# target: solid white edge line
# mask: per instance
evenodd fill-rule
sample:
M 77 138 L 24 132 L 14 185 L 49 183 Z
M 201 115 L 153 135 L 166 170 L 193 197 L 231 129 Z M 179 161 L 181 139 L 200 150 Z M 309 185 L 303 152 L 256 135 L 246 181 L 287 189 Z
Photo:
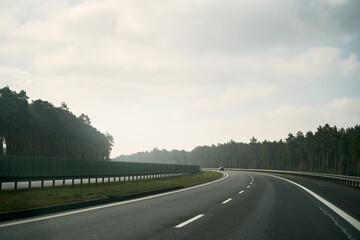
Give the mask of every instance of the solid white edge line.
M 149 196 L 125 201 L 107 204 L 102 205 L 94 207 L 85 208 L 83 209 L 66 212 L 57 214 L 40 217 L 38 217 L 22 220 L 15 220 L 11 222 L 0 224 L 0 228 L 5 227 L 23 224 L 33 222 L 45 220 L 59 217 L 66 216 L 74 214 L 81 213 L 94 210 L 126 204 L 140 201 L 159 197 L 177 193 L 194 189 L 209 185 L 220 181 L 224 180 L 230 176 L 226 172 L 225 174 L 224 172 L 225 176 L 217 180 L 199 185 L 178 190 Z
M 245 191 L 243 190 L 238 193 L 241 194 Z
M 346 213 L 342 210 L 337 207 L 328 201 L 318 195 L 305 187 L 299 184 L 287 179 L 280 177 L 272 175 L 264 174 L 265 175 L 270 176 L 281 179 L 288 182 L 293 184 L 299 187 L 310 194 L 311 195 L 321 202 L 332 210 L 349 223 L 359 231 L 360 231 L 360 222 Z
M 232 200 L 232 198 L 230 198 L 222 202 L 222 204 L 225 204 Z
M 190 223 L 204 216 L 204 214 L 200 214 L 196 216 L 174 227 L 177 228 L 181 228 Z

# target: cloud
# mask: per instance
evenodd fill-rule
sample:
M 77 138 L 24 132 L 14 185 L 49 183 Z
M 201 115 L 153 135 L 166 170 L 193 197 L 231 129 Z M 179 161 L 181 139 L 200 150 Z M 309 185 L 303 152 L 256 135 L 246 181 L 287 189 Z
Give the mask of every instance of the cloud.
M 359 57 L 360 19 L 358 12 L 360 1 L 354 0 L 289 1 L 279 0 L 271 2 L 263 0 L 245 1 L 226 0 L 174 1 L 149 2 L 144 0 L 136 1 L 105 0 L 101 1 L 35 1 L 4 1 L 0 3 L 0 84 L 27 91 L 29 96 L 50 101 L 57 106 L 64 100 L 75 114 L 85 113 L 90 116 L 94 125 L 102 131 L 110 131 L 116 139 L 113 155 L 158 147 L 190 149 L 196 145 L 227 141 L 231 139 L 246 141 L 254 135 L 259 138 L 284 138 L 289 131 L 308 130 L 326 122 L 347 126 L 354 123 L 359 114 L 354 108 L 358 104 L 360 67 Z
M 222 119 L 220 120 L 212 119 L 205 122 L 200 130 L 203 134 L 197 134 L 205 137 L 197 141 L 205 143 L 208 138 L 207 145 L 214 143 L 218 143 L 217 138 L 222 140 L 222 142 L 226 142 L 233 138 L 236 141 L 249 142 L 249 139 L 253 136 L 262 141 L 266 139 L 272 141 L 274 140 L 285 139 L 290 132 L 294 134 L 298 131 L 305 133 L 310 130 L 315 131 L 318 126 L 322 126 L 326 123 L 340 127 L 352 127 L 359 123 L 360 111 L 358 107 L 360 103 L 360 97 L 354 98 L 345 98 L 335 99 L 326 104 L 304 105 L 296 106 L 285 104 L 278 107 L 231 119 L 226 120 Z
M 360 67 L 360 61 L 359 63 L 357 56 L 354 54 L 352 54 L 348 57 L 350 58 L 345 59 L 341 64 L 341 70 L 345 75 L 353 73 L 357 73 L 359 77 Z
M 359 62 L 354 54 L 348 56 L 344 56 L 339 48 L 329 47 L 314 47 L 295 56 L 285 57 L 274 57 L 274 59 L 269 59 L 268 64 L 264 67 L 267 72 L 283 79 L 293 81 L 293 80 L 312 81 L 335 76 L 341 78 L 345 75 L 350 73 L 359 72 Z
M 20 69 L 7 67 L 0 67 L 0 74 L 1 84 L 4 85 L 8 85 L 13 86 L 17 88 L 26 87 L 30 87 L 36 80 L 37 76 L 34 75 L 29 72 Z
M 195 108 L 199 111 L 209 110 L 214 111 L 217 109 L 233 109 L 234 107 L 238 107 L 242 105 L 248 104 L 253 101 L 262 100 L 270 97 L 276 93 L 277 87 L 273 85 L 260 84 L 254 83 L 253 84 L 249 83 L 251 84 L 237 85 L 230 86 L 221 91 L 218 90 L 215 96 L 210 94 L 196 101 L 189 106 L 189 108 Z

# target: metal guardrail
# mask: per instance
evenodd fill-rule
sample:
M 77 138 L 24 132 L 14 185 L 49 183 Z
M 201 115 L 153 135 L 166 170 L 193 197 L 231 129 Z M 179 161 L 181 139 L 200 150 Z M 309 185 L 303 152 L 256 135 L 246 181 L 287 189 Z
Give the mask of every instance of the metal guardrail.
M 234 168 L 231 170 L 244 171 L 260 172 L 273 173 L 287 174 L 294 175 L 303 176 L 315 178 L 325 180 L 332 182 L 359 188 L 360 186 L 360 177 L 343 175 L 330 174 L 316 173 L 309 172 L 291 171 L 274 170 L 256 169 L 236 169 Z
M 41 186 L 44 187 L 44 181 L 53 180 L 53 186 L 55 186 L 55 180 L 63 180 L 63 185 L 65 185 L 65 181 L 71 179 L 73 185 L 75 179 L 80 179 L 81 185 L 84 179 L 89 179 L 88 184 L 91 178 L 95 178 L 97 183 L 98 178 L 102 178 L 103 183 L 105 178 L 115 178 L 126 180 L 137 179 L 145 179 L 180 174 L 196 172 L 200 171 L 200 167 L 196 165 L 183 165 L 169 164 L 147 163 L 117 162 L 68 159 L 45 158 L 27 157 L 4 156 L 0 156 L 0 189 L 1 191 L 3 182 L 14 182 L 17 190 L 17 182 L 29 182 L 29 188 L 32 181 L 41 181 Z

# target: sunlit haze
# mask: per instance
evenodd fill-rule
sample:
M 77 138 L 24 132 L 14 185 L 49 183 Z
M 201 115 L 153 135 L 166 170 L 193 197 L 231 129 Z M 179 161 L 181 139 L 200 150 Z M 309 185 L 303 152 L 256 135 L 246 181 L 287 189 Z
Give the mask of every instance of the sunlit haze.
M 285 139 L 289 132 L 315 130 L 318 126 L 326 123 L 346 128 L 360 123 L 360 0 L 343 0 L 291 1 L 285 0 L 267 1 L 263 0 L 249 1 L 207 0 L 175 1 L 121 1 L 113 0 L 95 1 L 65 0 L 49 1 L 41 0 L 27 1 L 0 1 L 0 88 L 8 86 L 15 91 L 25 90 L 30 100 L 43 99 L 59 107 L 63 101 L 76 116 L 84 113 L 90 117 L 92 125 L 104 133 L 111 132 L 115 141 L 111 157 L 149 150 L 155 147 L 162 149 L 192 150 L 196 146 L 223 143 L 232 140 L 246 142 L 254 135 L 259 141 Z

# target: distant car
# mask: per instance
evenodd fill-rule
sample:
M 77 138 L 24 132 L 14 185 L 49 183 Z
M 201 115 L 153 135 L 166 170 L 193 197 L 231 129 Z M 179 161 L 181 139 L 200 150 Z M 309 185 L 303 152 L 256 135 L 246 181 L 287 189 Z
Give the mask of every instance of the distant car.
M 219 167 L 218 171 L 219 170 L 220 171 L 224 171 L 224 167 Z

